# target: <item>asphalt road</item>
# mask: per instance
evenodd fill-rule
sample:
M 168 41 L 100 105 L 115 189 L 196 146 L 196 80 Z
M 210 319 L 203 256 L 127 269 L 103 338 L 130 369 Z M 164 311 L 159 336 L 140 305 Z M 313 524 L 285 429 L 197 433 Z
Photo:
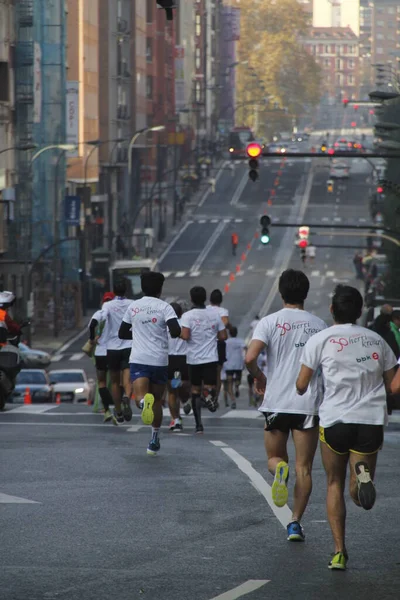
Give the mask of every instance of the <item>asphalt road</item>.
M 394 476 L 400 444 L 400 426 L 393 417 L 378 464 L 378 502 L 369 514 L 348 503 L 348 526 L 349 570 L 345 573 L 333 573 L 326 569 L 333 546 L 325 512 L 325 477 L 318 454 L 314 470 L 314 491 L 304 521 L 307 539 L 305 544 L 288 544 L 285 527 L 290 515 L 289 508 L 277 509 L 272 505 L 263 444 L 263 419 L 247 406 L 247 391 L 243 385 L 237 411 L 222 409 L 215 415 L 205 415 L 205 436 L 193 436 L 192 416 L 184 419 L 184 435 L 162 432 L 162 450 L 156 460 L 145 455 L 149 434 L 136 412 L 131 423 L 118 428 L 102 424 L 102 417 L 85 406 L 12 406 L 0 416 L 1 479 L 0 483 L 2 568 L 0 572 L 0 597 L 6 600 L 141 600 L 234 600 L 245 595 L 251 600 L 267 598 L 305 600 L 361 600 L 395 598 L 399 596 L 400 572 L 396 551 L 397 533 L 396 524 L 399 484 Z M 352 261 L 354 250 L 343 247 L 357 243 L 349 236 L 320 235 L 319 224 L 368 223 L 368 166 L 355 159 L 349 181 L 336 186 L 333 194 L 326 193 L 327 164 L 302 159 L 262 161 L 259 183 L 247 182 L 247 164 L 237 164 L 233 173 L 227 164 L 218 179 L 216 193 L 209 194 L 161 260 L 161 269 L 167 276 L 163 297 L 187 301 L 191 285 L 204 285 L 208 291 L 228 286 L 224 302 L 244 336 L 254 315 L 279 309 L 281 303 L 276 293 L 277 277 L 286 266 L 301 267 L 299 250 L 294 245 L 296 230 L 276 224 L 302 221 L 310 225 L 313 244 L 336 244 L 339 248 L 318 248 L 315 263 L 304 266 L 312 282 L 308 307 L 323 318 L 329 319 L 329 297 L 337 281 L 355 283 Z M 54 356 L 54 368 L 83 367 L 93 377 L 93 365 L 81 352 L 84 335 Z M 260 230 L 259 217 L 266 211 L 272 217 L 271 244 L 263 247 L 254 234 Z M 236 230 L 241 244 L 236 257 L 231 255 L 230 234 Z M 337 110 L 330 117 L 330 126 L 338 129 L 346 124 Z

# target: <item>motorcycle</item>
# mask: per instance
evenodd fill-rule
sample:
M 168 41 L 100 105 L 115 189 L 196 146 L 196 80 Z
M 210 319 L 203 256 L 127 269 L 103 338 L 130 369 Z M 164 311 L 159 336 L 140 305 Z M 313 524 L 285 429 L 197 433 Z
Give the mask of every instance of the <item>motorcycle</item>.
M 20 336 L 9 337 L 7 329 L 1 326 L 0 331 L 0 411 L 4 410 L 6 402 L 11 395 L 15 387 L 17 375 L 22 368 L 22 361 L 18 346 L 20 340 Z M 21 323 L 21 327 L 28 325 L 28 321 Z

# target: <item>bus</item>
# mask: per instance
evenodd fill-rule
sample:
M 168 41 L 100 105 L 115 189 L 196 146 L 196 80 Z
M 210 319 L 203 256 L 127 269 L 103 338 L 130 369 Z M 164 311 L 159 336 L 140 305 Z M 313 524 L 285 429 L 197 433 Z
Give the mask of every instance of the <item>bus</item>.
M 128 281 L 127 297 L 134 300 L 142 297 L 140 274 L 144 272 L 153 270 L 157 261 L 150 259 L 133 259 L 131 260 L 117 260 L 111 265 L 109 270 L 110 280 L 110 289 L 113 289 L 114 282 L 119 279 L 124 278 Z
M 228 142 L 229 146 L 229 152 L 232 159 L 241 158 L 246 158 L 246 148 L 249 143 L 255 141 L 255 137 L 250 127 L 234 127 L 229 134 L 229 138 Z

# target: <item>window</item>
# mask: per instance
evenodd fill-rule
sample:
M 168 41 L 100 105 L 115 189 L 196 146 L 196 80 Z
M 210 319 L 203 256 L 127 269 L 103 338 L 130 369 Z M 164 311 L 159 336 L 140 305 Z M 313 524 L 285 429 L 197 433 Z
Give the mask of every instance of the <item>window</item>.
M 200 14 L 196 14 L 195 23 L 195 35 L 198 37 L 200 37 L 201 33 L 201 18 Z
M 336 68 L 337 70 L 341 70 L 342 66 L 341 61 L 340 59 L 336 59 Z
M 149 38 L 146 38 L 146 61 L 151 64 L 153 56 L 152 39 L 152 38 L 147 37 Z
M 388 7 L 387 11 L 389 15 L 390 14 L 395 14 L 395 10 L 394 7 Z
M 377 33 L 376 35 L 376 39 L 380 40 L 384 39 L 384 35 L 381 33 Z
M 376 52 L 378 53 L 376 54 L 383 54 L 383 49 L 382 47 L 378 47 Z
M 331 51 L 334 55 L 335 51 L 335 45 L 332 45 L 331 47 Z M 340 46 L 336 47 L 336 51 L 338 52 L 339 51 L 339 47 Z
M 330 59 L 324 59 L 324 66 L 326 67 L 330 67 Z
M 352 74 L 349 74 L 347 78 L 348 82 L 348 84 L 353 84 L 354 82 L 354 78 Z
M 153 95 L 153 77 L 148 75 L 146 78 L 146 98 L 151 99 L 152 99 Z
M 195 100 L 196 102 L 200 102 L 201 100 L 201 86 L 199 81 L 196 81 L 195 84 Z
M 329 47 L 327 44 L 325 47 L 325 53 L 329 53 L 330 52 Z
M 156 3 L 152 0 L 147 0 L 146 20 L 148 24 L 153 22 L 153 12 L 155 4 Z
M 9 83 L 8 66 L 8 62 L 0 62 L 0 101 L 7 102 L 9 101 Z
M 349 59 L 348 62 L 348 68 L 350 69 L 354 69 L 354 61 L 353 59 Z
M 197 70 L 199 70 L 201 67 L 201 52 L 200 48 L 196 48 L 195 53 L 195 65 Z
M 377 20 L 377 26 L 382 27 L 386 24 L 385 23 L 383 20 Z

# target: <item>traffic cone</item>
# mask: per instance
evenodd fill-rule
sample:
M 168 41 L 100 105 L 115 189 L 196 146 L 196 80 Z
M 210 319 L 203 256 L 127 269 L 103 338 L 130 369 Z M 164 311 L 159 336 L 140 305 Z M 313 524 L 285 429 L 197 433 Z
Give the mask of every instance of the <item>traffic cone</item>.
M 27 387 L 25 391 L 24 398 L 24 404 L 32 404 L 32 399 L 29 386 Z
M 92 406 L 93 402 L 91 398 L 88 398 L 87 403 L 88 406 Z
M 56 395 L 56 403 L 57 405 L 61 404 L 61 395 L 62 394 L 58 393 Z

